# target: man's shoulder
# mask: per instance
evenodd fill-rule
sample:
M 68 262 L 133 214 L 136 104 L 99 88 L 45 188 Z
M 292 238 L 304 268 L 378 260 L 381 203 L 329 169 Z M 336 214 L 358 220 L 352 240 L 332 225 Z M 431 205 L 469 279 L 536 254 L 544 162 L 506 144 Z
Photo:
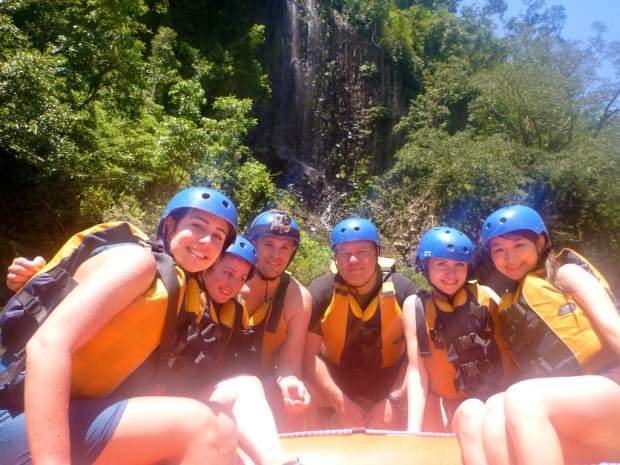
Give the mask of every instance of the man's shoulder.
M 314 279 L 309 286 L 309 290 L 313 293 L 315 291 L 319 291 L 323 289 L 329 288 L 331 290 L 335 282 L 336 275 L 332 272 L 328 272 Z
M 404 275 L 400 273 L 392 273 L 391 276 L 392 277 L 392 281 L 396 284 L 407 286 L 414 286 L 415 288 L 415 285 L 411 279 Z
M 403 299 L 417 292 L 418 290 L 417 286 L 413 282 L 412 280 L 405 276 L 399 273 L 392 273 L 391 277 L 393 282 L 396 293 Z
M 300 282 L 293 276 L 289 274 L 290 281 L 287 288 L 286 293 L 285 300 L 286 298 L 285 306 L 288 300 L 294 300 L 299 298 L 303 299 L 310 298 L 310 293 L 308 289 Z
M 312 281 L 308 289 L 312 300 L 313 309 L 320 312 L 324 310 L 330 302 L 333 291 L 335 280 L 335 274 L 328 272 Z

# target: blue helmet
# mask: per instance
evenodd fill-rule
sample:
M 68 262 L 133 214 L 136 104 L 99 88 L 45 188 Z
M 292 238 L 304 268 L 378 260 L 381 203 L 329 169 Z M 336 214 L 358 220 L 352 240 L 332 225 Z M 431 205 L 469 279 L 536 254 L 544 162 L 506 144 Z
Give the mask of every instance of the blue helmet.
M 227 248 L 223 254 L 224 255 L 228 254 L 236 256 L 248 262 L 251 266 L 250 272 L 247 279 L 251 279 L 257 272 L 257 254 L 255 248 L 249 240 L 239 234 L 233 243 Z
M 237 233 L 238 219 L 236 207 L 232 201 L 223 194 L 213 189 L 205 187 L 191 187 L 183 190 L 174 195 L 167 205 L 160 219 L 157 229 L 157 238 L 166 242 L 165 225 L 166 219 L 172 214 L 180 211 L 184 209 L 196 209 L 204 211 L 219 217 L 227 221 L 230 226 L 224 249 L 234 241 Z
M 430 258 L 440 258 L 470 264 L 474 264 L 474 249 L 472 241 L 462 232 L 453 228 L 443 226 L 430 229 L 425 232 L 420 241 L 417 253 L 417 259 L 421 262 Z
M 485 247 L 490 239 L 509 233 L 520 230 L 528 230 L 538 234 L 544 234 L 549 242 L 549 235 L 541 217 L 536 211 L 529 207 L 520 205 L 514 205 L 498 209 L 492 213 L 484 222 L 482 226 L 482 242 Z
M 330 246 L 334 252 L 337 244 L 347 242 L 361 240 L 369 240 L 375 243 L 380 249 L 381 245 L 377 229 L 375 227 L 370 221 L 362 218 L 348 218 L 338 223 L 333 229 L 331 235 L 331 241 Z
M 297 222 L 288 212 L 281 210 L 269 210 L 258 215 L 251 224 L 246 235 L 250 241 L 254 241 L 261 236 L 267 236 L 285 238 L 293 240 L 295 244 L 295 248 L 289 260 L 289 264 L 292 262 L 297 252 L 300 241 L 300 229 Z
M 269 210 L 258 215 L 251 224 L 247 234 L 247 239 L 254 240 L 260 236 L 265 236 L 282 237 L 292 239 L 298 245 L 300 241 L 300 230 L 297 221 L 286 212 L 281 210 Z

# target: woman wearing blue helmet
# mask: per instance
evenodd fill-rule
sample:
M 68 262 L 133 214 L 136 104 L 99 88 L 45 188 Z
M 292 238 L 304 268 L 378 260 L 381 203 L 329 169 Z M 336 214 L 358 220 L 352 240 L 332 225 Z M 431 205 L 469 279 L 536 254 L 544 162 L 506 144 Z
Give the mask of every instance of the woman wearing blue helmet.
M 200 286 L 206 291 L 206 302 L 196 301 L 196 292 L 189 292 L 185 304 L 185 310 L 197 313 L 194 321 L 181 335 L 185 338 L 177 344 L 173 375 L 166 383 L 166 395 L 197 399 L 209 405 L 213 402 L 224 405 L 232 410 L 239 430 L 239 440 L 259 465 L 279 465 L 285 462 L 292 464 L 299 462 L 288 460 L 279 441 L 273 417 L 259 381 L 251 376 L 233 376 L 243 370 L 231 369 L 226 378 L 220 369 L 233 360 L 238 350 L 249 350 L 249 342 L 245 341 L 246 348 L 239 346 L 239 337 L 247 337 L 248 317 L 242 300 L 237 300 L 237 295 L 245 284 L 256 272 L 256 252 L 253 245 L 244 237 L 238 235 L 213 265 L 202 273 Z M 220 194 L 209 189 L 193 188 L 178 194 L 168 205 L 158 229 L 158 237 L 165 247 L 175 249 L 176 239 L 173 232 L 179 229 L 166 218 L 173 217 L 178 222 L 188 216 L 195 228 L 209 228 L 208 224 L 217 224 L 216 220 L 207 216 L 204 224 L 192 209 L 200 208 L 207 212 L 215 211 L 222 215 L 223 222 L 218 224 L 215 233 L 220 239 L 208 239 L 208 243 L 220 241 L 226 231 L 236 223 L 236 219 L 229 213 L 230 202 Z M 203 260 L 212 254 L 208 251 L 194 247 L 182 252 L 192 255 L 192 260 Z M 23 284 L 9 276 L 8 281 L 16 291 Z M 199 283 L 191 278 L 187 287 L 196 289 Z M 227 458 L 221 456 L 217 461 L 223 460 L 225 464 Z M 21 278 L 26 278 L 26 272 L 22 271 Z M 225 443 L 221 443 L 221 450 L 225 448 Z M 229 440 L 234 441 L 234 434 Z
M 170 393 L 223 404 L 233 412 L 239 433 L 239 441 L 257 465 L 279 465 L 283 463 L 295 464 L 299 462 L 288 460 L 279 441 L 274 418 L 259 381 L 256 377 L 245 375 L 248 367 L 239 365 L 238 359 L 245 360 L 251 349 L 253 333 L 249 328 L 249 318 L 245 303 L 239 294 L 249 280 L 257 273 L 257 253 L 251 242 L 239 234 L 212 267 L 202 273 L 203 286 L 206 293 L 206 305 L 201 306 L 202 311 L 188 330 L 183 349 L 178 355 L 175 380 L 177 385 Z
M 110 242 L 110 246 L 94 250 L 71 274 L 76 286 L 58 304 L 29 340 L 26 352 L 27 371 L 22 391 L 0 389 L 0 455 L 5 463 L 159 463 L 170 460 L 189 464 L 222 463 L 232 464 L 235 460 L 236 434 L 234 424 L 215 405 L 181 397 L 143 396 L 147 389 L 131 390 L 130 380 L 147 366 L 145 359 L 155 352 L 160 343 L 170 295 L 157 272 L 156 261 L 144 234 L 132 226 L 123 224 L 98 225 L 90 230 L 105 231 L 128 229 L 131 242 Z M 158 236 L 165 250 L 174 260 L 173 278 L 177 277 L 180 287 L 180 305 L 189 288 L 187 275 L 209 268 L 236 234 L 237 215 L 233 203 L 220 193 L 206 188 L 193 188 L 178 193 L 168 204 L 158 228 Z M 6 396 L 22 393 L 23 406 Z M 71 253 L 69 247 L 63 247 L 62 253 Z
M 516 288 L 503 295 L 498 308 L 499 317 L 510 351 L 524 378 L 531 378 L 511 385 L 505 393 L 493 397 L 479 410 L 484 417 L 481 434 L 488 464 L 517 463 L 521 465 L 579 463 L 588 463 L 620 460 L 620 448 L 616 439 L 620 436 L 620 318 L 607 282 L 587 260 L 572 250 L 564 249 L 557 255 L 551 250 L 548 231 L 540 215 L 529 207 L 516 205 L 497 210 L 486 219 L 482 227 L 483 242 L 497 270 L 517 283 Z
M 409 431 L 420 431 L 427 393 L 426 381 L 433 394 L 441 397 L 449 428 L 455 408 L 465 399 L 471 397 L 485 399 L 499 390 L 511 373 L 508 353 L 499 333 L 499 322 L 495 320 L 496 301 L 497 297 L 492 291 L 468 280 L 474 261 L 474 249 L 471 240 L 460 231 L 450 227 L 440 226 L 426 231 L 420 241 L 417 253 L 417 265 L 432 287 L 430 292 L 421 291 L 405 301 L 403 317 L 409 362 L 408 377 L 409 412 Z

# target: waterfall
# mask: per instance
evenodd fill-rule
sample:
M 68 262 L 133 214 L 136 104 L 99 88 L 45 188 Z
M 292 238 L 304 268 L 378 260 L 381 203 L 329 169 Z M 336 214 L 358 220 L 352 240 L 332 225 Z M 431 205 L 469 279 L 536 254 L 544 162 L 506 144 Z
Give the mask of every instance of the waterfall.
M 277 173 L 276 182 L 302 199 L 311 208 L 323 211 L 327 202 L 338 202 L 344 193 L 342 180 L 347 176 L 339 177 L 340 170 L 352 170 L 356 163 L 356 157 L 372 153 L 370 172 L 380 169 L 391 152 L 391 126 L 405 113 L 405 102 L 402 96 L 400 82 L 392 63 L 367 39 L 359 36 L 349 27 L 343 14 L 337 11 L 319 11 L 319 0 L 257 0 L 257 21 L 266 25 L 266 39 L 261 62 L 270 79 L 272 90 L 272 100 L 257 107 L 258 125 L 250 136 L 249 145 L 255 154 Z M 376 73 L 361 72 L 368 68 L 370 63 L 375 66 Z M 344 169 L 339 165 L 345 157 L 350 157 Z M 374 119 L 375 114 L 386 115 L 380 120 Z
M 293 129 L 294 139 L 279 149 L 280 155 L 284 155 L 288 158 L 310 163 L 315 160 L 314 123 L 317 94 L 317 73 L 320 67 L 321 51 L 321 26 L 316 4 L 316 0 L 286 0 L 287 16 L 288 25 L 286 29 L 288 33 L 283 36 L 283 40 L 289 40 L 283 46 L 283 80 L 292 80 L 290 87 L 293 91 L 289 99 L 289 104 L 284 102 L 286 110 L 281 116 L 287 122 L 293 122 Z

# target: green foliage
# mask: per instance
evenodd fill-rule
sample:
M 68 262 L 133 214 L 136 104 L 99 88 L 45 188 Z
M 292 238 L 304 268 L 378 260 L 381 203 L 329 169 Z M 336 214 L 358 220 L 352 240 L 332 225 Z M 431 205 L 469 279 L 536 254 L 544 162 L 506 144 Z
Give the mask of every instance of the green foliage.
M 294 260 L 291 264 L 288 269 L 301 283 L 307 286 L 316 278 L 329 271 L 329 265 L 332 259 L 332 253 L 330 248 L 324 243 L 318 242 L 313 239 L 302 228 L 301 235 L 301 241 L 299 249 Z
M 411 135 L 409 142 L 397 153 L 395 166 L 388 173 L 380 187 L 381 219 L 388 235 L 404 237 L 410 241 L 417 240 L 411 233 L 418 235 L 428 228 L 440 224 L 447 224 L 478 236 L 478 226 L 486 215 L 498 206 L 522 197 L 522 190 L 528 179 L 521 167 L 529 165 L 530 153 L 517 144 L 503 140 L 501 136 L 495 136 L 485 139 L 475 139 L 469 132 L 460 132 L 453 136 L 436 129 L 422 129 Z M 418 207 L 418 215 L 410 215 L 409 205 Z
M 512 139 L 526 146 L 530 146 L 545 150 L 560 150 L 570 143 L 576 123 L 575 86 L 570 80 L 545 62 L 535 60 L 522 63 L 509 62 L 478 74 L 474 80 L 481 95 L 472 104 L 472 122 L 478 125 L 487 133 L 503 132 L 509 134 Z
M 261 201 L 260 195 L 271 196 L 274 186 L 265 168 L 251 162 L 255 182 L 260 174 L 266 179 L 262 191 L 238 176 L 237 166 L 249 153 L 243 139 L 256 122 L 250 115 L 253 100 L 238 97 L 242 93 L 264 96 L 270 91 L 255 56 L 264 39 L 264 27 L 245 25 L 243 37 L 231 37 L 233 53 L 228 53 L 226 43 L 220 43 L 215 59 L 208 59 L 168 25 L 157 25 L 154 36 L 147 30 L 144 1 L 136 0 L 78 2 L 63 0 L 53 3 L 12 1 L 0 6 L 0 156 L 1 164 L 0 210 L 12 223 L 0 229 L 4 241 L 0 248 L 2 262 L 17 254 L 48 254 L 71 233 L 94 222 L 125 218 L 142 225 L 153 226 L 166 200 L 180 188 L 195 183 L 210 183 L 230 194 L 237 190 L 244 200 L 243 208 L 248 211 Z M 227 87 L 225 95 L 205 92 L 214 89 L 214 73 L 225 72 Z M 149 19 L 166 17 L 165 4 L 159 1 L 157 15 Z M 28 195 L 14 195 L 24 190 Z
M 267 170 L 265 165 L 252 158 L 238 167 L 236 174 L 236 185 L 234 189 L 234 199 L 239 215 L 239 224 L 247 224 L 251 217 L 252 212 L 261 210 L 275 197 L 276 189 L 273 181 L 273 177 Z
M 370 79 L 372 79 L 376 77 L 379 72 L 379 70 L 376 64 L 371 62 L 364 62 L 360 67 L 360 75 L 365 78 Z

